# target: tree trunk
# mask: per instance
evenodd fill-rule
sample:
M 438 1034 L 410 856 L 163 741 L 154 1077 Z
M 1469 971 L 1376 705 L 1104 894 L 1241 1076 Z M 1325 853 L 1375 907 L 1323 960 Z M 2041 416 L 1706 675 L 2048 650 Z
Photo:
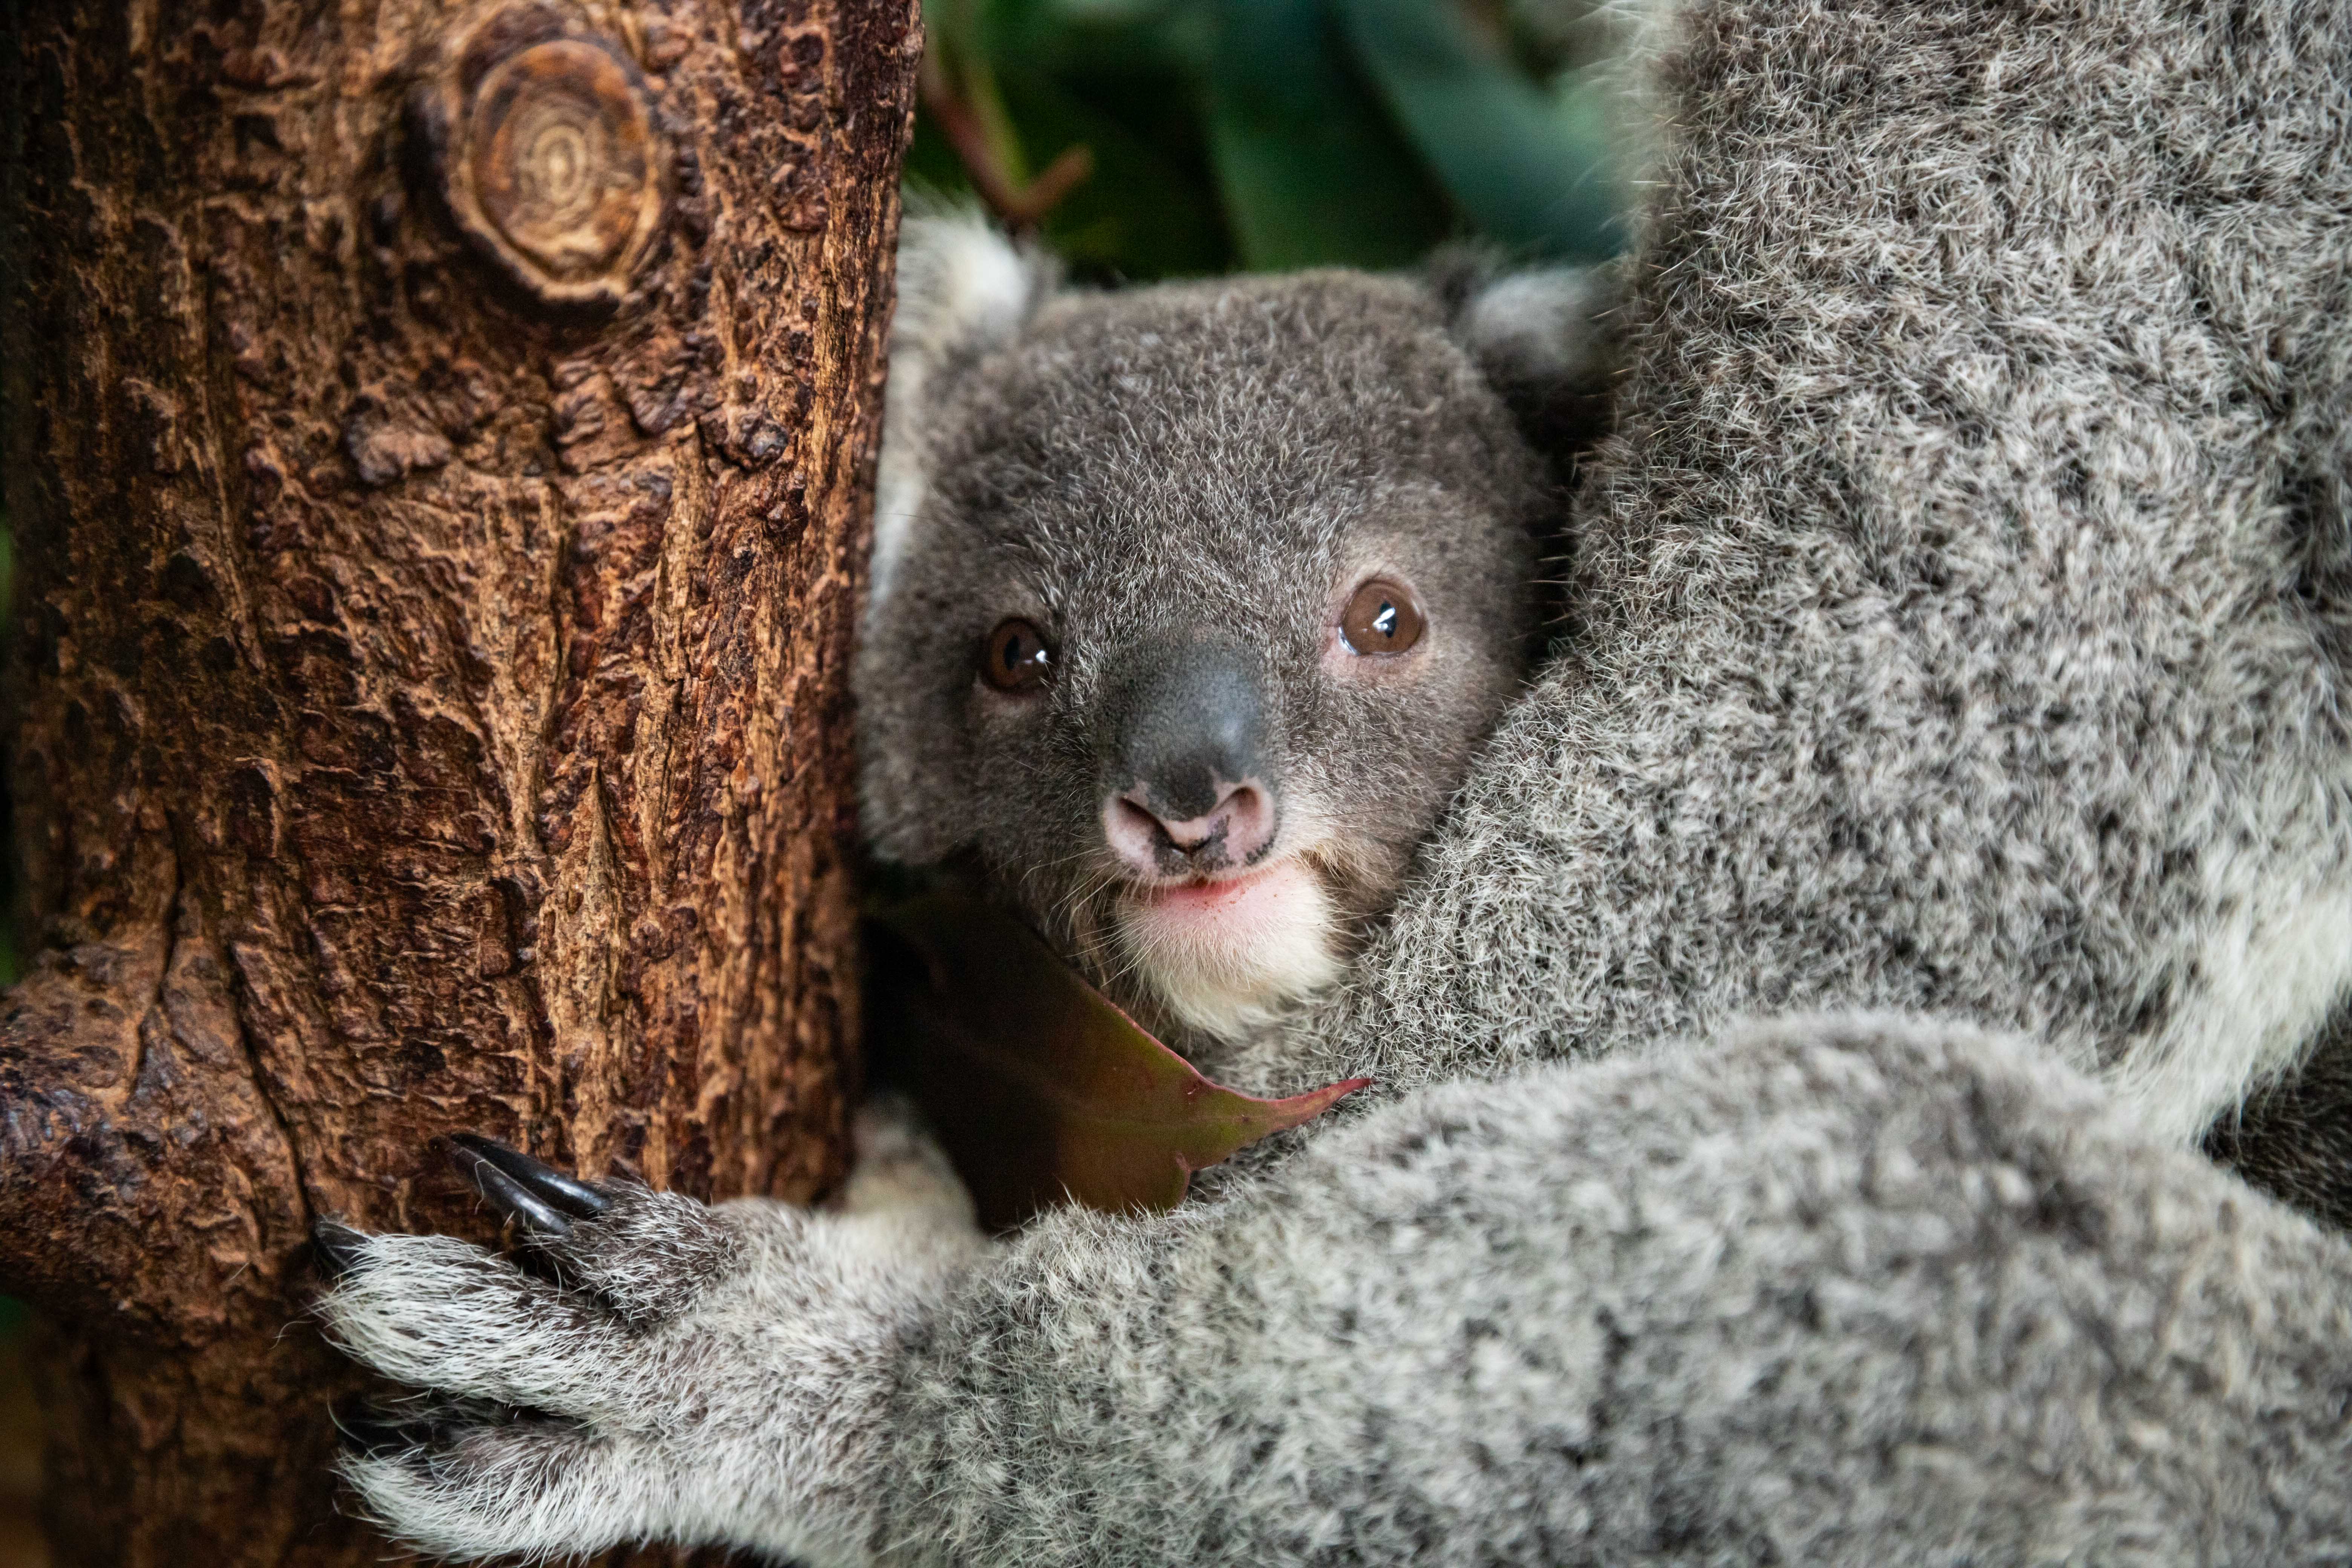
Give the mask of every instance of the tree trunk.
M 48 1360 L 49 1526 L 61 1564 L 374 1563 L 384 1545 L 335 1510 L 329 1398 L 353 1384 L 304 1320 L 310 1220 L 493 1237 L 441 1163 L 437 1135 L 478 1129 L 591 1173 L 623 1168 L 691 1194 L 811 1195 L 841 1170 L 845 1050 L 855 1032 L 847 650 L 864 552 L 896 197 L 919 36 L 913 0 L 648 0 L 642 4 L 17 0 L 9 56 L 5 493 L 19 542 L 12 753 L 28 932 L 44 947 L 0 1016 L 0 1286 L 43 1307 L 59 1342 Z

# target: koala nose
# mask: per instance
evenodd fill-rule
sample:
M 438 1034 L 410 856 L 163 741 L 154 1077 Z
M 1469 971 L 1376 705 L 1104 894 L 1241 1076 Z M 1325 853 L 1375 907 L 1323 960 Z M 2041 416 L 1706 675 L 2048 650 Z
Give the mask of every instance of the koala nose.
M 1271 846 L 1277 825 L 1277 795 L 1265 755 L 1265 721 L 1257 664 L 1242 649 L 1228 646 L 1192 643 L 1139 649 L 1112 689 L 1103 831 L 1111 848 L 1132 868 L 1150 876 L 1198 875 L 1245 865 Z
M 1251 781 L 1227 786 L 1209 813 L 1172 821 L 1152 810 L 1137 791 L 1112 797 L 1105 811 L 1105 832 L 1109 843 L 1121 858 L 1139 870 L 1160 874 L 1206 872 L 1246 864 L 1267 847 L 1273 837 L 1275 813 L 1265 792 Z

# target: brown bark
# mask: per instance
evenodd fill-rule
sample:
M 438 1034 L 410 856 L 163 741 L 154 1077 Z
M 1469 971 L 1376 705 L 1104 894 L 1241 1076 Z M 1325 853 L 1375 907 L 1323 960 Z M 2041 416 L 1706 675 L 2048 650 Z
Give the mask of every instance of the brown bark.
M 19 545 L 12 749 L 28 928 L 44 949 L 0 1013 L 0 1288 L 34 1298 L 59 1336 L 49 1363 L 50 1526 L 61 1563 L 315 1564 L 382 1561 L 383 1543 L 334 1513 L 328 1397 L 350 1380 L 303 1320 L 309 1220 L 490 1235 L 440 1168 L 436 1135 L 477 1129 L 593 1173 L 627 1163 L 654 1183 L 706 1195 L 818 1191 L 843 1158 L 842 1053 L 854 1029 L 846 653 L 862 562 L 896 195 L 919 37 L 913 0 L 669 0 L 663 4 L 24 0 L 8 46 L 7 498 Z

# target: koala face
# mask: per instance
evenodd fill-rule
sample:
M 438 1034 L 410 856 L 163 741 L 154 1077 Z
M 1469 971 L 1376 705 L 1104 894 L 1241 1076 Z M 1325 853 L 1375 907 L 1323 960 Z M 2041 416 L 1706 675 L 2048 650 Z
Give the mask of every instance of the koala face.
M 884 856 L 920 865 L 966 857 L 1072 960 L 1152 1026 L 1232 1037 L 1331 982 L 1370 918 L 1382 910 L 1519 675 L 1535 630 L 1536 542 L 1553 489 L 1498 395 L 1454 336 L 1437 292 L 1416 281 L 1334 272 L 1053 296 L 1013 253 L 966 230 L 965 276 L 948 282 L 936 258 L 910 258 L 898 335 L 874 598 L 858 668 L 867 827 Z M 961 288 L 984 331 L 941 332 L 938 300 Z M 993 292 L 971 284 L 975 266 L 999 268 Z

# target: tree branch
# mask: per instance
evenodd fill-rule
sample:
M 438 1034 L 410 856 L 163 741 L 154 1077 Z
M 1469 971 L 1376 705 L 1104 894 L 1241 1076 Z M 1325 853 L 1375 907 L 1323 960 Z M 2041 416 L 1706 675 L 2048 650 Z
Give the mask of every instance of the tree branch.
M 1091 151 L 1082 144 L 1067 148 L 1024 186 L 1014 180 L 992 146 L 979 115 L 956 89 L 935 52 L 927 51 L 919 73 L 921 99 L 956 153 L 977 193 L 1001 222 L 1015 232 L 1031 230 L 1094 171 Z

